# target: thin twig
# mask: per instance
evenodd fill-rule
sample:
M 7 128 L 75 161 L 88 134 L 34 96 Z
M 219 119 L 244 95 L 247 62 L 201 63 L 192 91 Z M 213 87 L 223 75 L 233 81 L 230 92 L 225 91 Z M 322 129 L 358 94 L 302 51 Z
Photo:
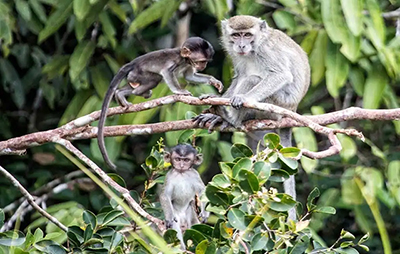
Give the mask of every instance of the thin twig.
M 152 222 L 163 232 L 165 228 L 163 221 L 148 214 L 132 197 L 127 189 L 121 186 L 117 183 L 111 178 L 92 161 L 87 157 L 67 140 L 59 139 L 55 139 L 54 142 L 59 144 L 66 148 L 67 150 L 71 152 L 92 169 L 96 172 L 98 176 L 100 176 L 103 181 L 112 187 L 122 195 L 132 209 L 134 209 L 138 214 Z
M 64 231 L 67 232 L 68 230 L 66 226 L 59 222 L 56 218 L 52 216 L 35 203 L 33 196 L 19 183 L 17 179 L 13 177 L 10 173 L 1 166 L 0 167 L 0 172 L 8 179 L 12 182 L 14 186 L 18 188 L 20 191 L 26 198 L 30 205 L 34 207 L 37 211 L 52 222 L 58 227 Z

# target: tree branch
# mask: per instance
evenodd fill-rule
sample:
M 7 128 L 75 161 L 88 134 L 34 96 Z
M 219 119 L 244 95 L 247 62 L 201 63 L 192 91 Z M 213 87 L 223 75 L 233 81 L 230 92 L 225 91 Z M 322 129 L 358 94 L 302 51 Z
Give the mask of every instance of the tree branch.
M 61 223 L 54 217 L 52 216 L 35 203 L 35 201 L 32 195 L 19 183 L 17 179 L 13 177 L 10 173 L 1 166 L 0 167 L 0 172 L 8 179 L 12 182 L 14 186 L 18 188 L 20 191 L 26 198 L 30 205 L 34 207 L 37 211 L 61 229 L 66 232 L 68 231 L 67 227 Z
M 112 187 L 121 194 L 131 208 L 138 213 L 138 214 L 152 222 L 163 232 L 165 228 L 163 221 L 150 215 L 144 210 L 142 208 L 132 197 L 127 189 L 121 186 L 117 183 L 111 178 L 92 161 L 81 152 L 77 148 L 72 145 L 70 141 L 63 139 L 57 139 L 53 141 L 59 144 L 66 148 L 67 150 L 71 152 L 92 169 L 96 172 L 99 177 L 106 183 Z
M 228 128 L 224 131 L 245 131 L 262 130 L 302 126 L 309 127 L 315 131 L 327 135 L 332 145 L 337 144 L 337 140 L 333 136 L 329 136 L 329 133 L 343 133 L 349 135 L 353 135 L 363 138 L 361 133 L 355 130 L 347 129 L 334 130 L 322 126 L 343 121 L 364 119 L 371 120 L 400 120 L 400 109 L 378 110 L 372 110 L 352 107 L 347 109 L 321 115 L 309 116 L 302 116 L 296 113 L 271 104 L 263 103 L 245 102 L 244 107 L 252 108 L 281 114 L 287 117 L 279 121 L 267 120 L 253 120 L 246 122 L 241 129 Z M 98 129 L 87 125 L 99 119 L 100 111 L 96 111 L 92 113 L 74 120 L 56 129 L 34 133 L 0 142 L 0 155 L 5 154 L 23 154 L 27 148 L 53 141 L 57 137 L 69 140 L 96 138 Z M 181 102 L 192 105 L 230 105 L 229 99 L 225 98 L 210 98 L 201 100 L 195 97 L 176 95 L 172 95 L 132 105 L 126 108 L 120 107 L 109 108 L 108 112 L 108 116 L 126 113 L 138 112 L 177 102 Z M 105 127 L 105 136 L 138 135 L 147 135 L 155 133 L 160 133 L 169 131 L 200 128 L 190 120 L 177 121 L 151 124 Z M 314 158 L 321 158 L 322 154 L 317 156 L 313 153 L 304 152 L 304 155 Z M 332 151 L 337 151 L 341 149 L 337 146 L 335 150 L 331 150 L 325 154 L 332 155 Z

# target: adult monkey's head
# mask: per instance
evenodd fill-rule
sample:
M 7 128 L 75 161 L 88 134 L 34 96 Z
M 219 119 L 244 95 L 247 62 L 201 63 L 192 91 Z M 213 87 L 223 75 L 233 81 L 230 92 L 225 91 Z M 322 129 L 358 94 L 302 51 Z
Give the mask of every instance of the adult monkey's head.
M 243 15 L 239 15 L 230 18 L 226 20 L 221 21 L 222 33 L 222 40 L 224 44 L 225 49 L 227 49 L 231 55 L 235 56 L 236 55 L 245 56 L 251 54 L 259 44 L 259 41 L 262 36 L 262 33 L 266 31 L 268 26 L 265 21 L 258 18 L 251 16 Z

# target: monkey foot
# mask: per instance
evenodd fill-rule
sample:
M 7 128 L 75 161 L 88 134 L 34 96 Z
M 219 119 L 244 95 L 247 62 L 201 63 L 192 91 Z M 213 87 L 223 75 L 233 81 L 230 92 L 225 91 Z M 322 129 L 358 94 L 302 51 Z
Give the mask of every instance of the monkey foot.
M 229 127 L 230 124 L 226 121 L 220 116 L 214 114 L 208 113 L 204 114 L 201 114 L 192 119 L 199 127 L 205 127 L 205 125 L 209 123 L 210 124 L 208 130 L 209 134 L 210 133 L 215 130 L 217 125 L 220 124 L 220 131 L 222 131 L 226 128 Z

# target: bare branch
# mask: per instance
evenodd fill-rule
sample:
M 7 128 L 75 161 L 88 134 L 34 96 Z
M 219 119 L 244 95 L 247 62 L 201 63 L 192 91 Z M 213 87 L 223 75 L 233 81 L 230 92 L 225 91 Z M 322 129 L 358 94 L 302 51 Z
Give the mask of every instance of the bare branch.
M 52 222 L 58 227 L 64 231 L 67 232 L 68 230 L 66 226 L 59 222 L 56 218 L 52 216 L 35 203 L 35 201 L 32 195 L 19 183 L 17 179 L 13 177 L 10 173 L 1 166 L 0 167 L 0 172 L 8 179 L 12 182 L 15 187 L 17 187 L 20 191 L 26 198 L 30 205 L 34 207 L 37 211 Z
M 233 128 L 229 128 L 224 131 L 247 131 L 273 129 L 291 127 L 298 127 L 302 126 L 309 127 L 315 131 L 329 136 L 331 132 L 357 136 L 363 138 L 361 133 L 355 130 L 347 129 L 333 130 L 323 126 L 329 124 L 345 121 L 358 119 L 377 120 L 400 120 L 400 109 L 378 110 L 372 110 L 353 107 L 343 110 L 316 116 L 302 116 L 296 113 L 271 104 L 248 102 L 243 105 L 250 108 L 268 111 L 281 114 L 286 117 L 279 121 L 265 120 L 254 120 L 246 122 L 242 129 L 238 130 Z M 74 120 L 56 129 L 52 130 L 34 133 L 0 142 L 0 154 L 21 154 L 27 148 L 49 142 L 53 142 L 54 139 L 60 138 L 71 140 L 93 138 L 97 136 L 97 128 L 88 126 L 92 122 L 97 120 L 100 114 L 100 110 Z M 223 98 L 210 98 L 201 100 L 194 97 L 178 95 L 172 95 L 132 105 L 127 108 L 119 107 L 115 107 L 108 110 L 108 116 L 125 113 L 137 112 L 176 102 L 181 102 L 192 105 L 230 105 L 229 99 Z M 140 135 L 146 135 L 176 130 L 195 129 L 199 127 L 189 120 L 183 121 L 168 122 L 152 124 L 108 127 L 105 128 L 105 136 Z M 320 156 L 305 151 L 304 155 L 314 158 L 320 158 Z M 337 143 L 332 136 L 330 139 L 332 145 Z M 340 150 L 340 147 L 336 147 L 335 151 Z M 330 150 L 329 154 L 335 150 Z
M 163 221 L 150 215 L 144 210 L 142 208 L 132 197 L 127 189 L 121 186 L 112 179 L 92 161 L 87 157 L 67 140 L 58 139 L 53 141 L 61 145 L 71 152 L 92 169 L 97 173 L 97 175 L 101 177 L 103 181 L 112 187 L 121 194 L 131 208 L 138 213 L 138 214 L 152 222 L 163 232 L 165 228 Z

